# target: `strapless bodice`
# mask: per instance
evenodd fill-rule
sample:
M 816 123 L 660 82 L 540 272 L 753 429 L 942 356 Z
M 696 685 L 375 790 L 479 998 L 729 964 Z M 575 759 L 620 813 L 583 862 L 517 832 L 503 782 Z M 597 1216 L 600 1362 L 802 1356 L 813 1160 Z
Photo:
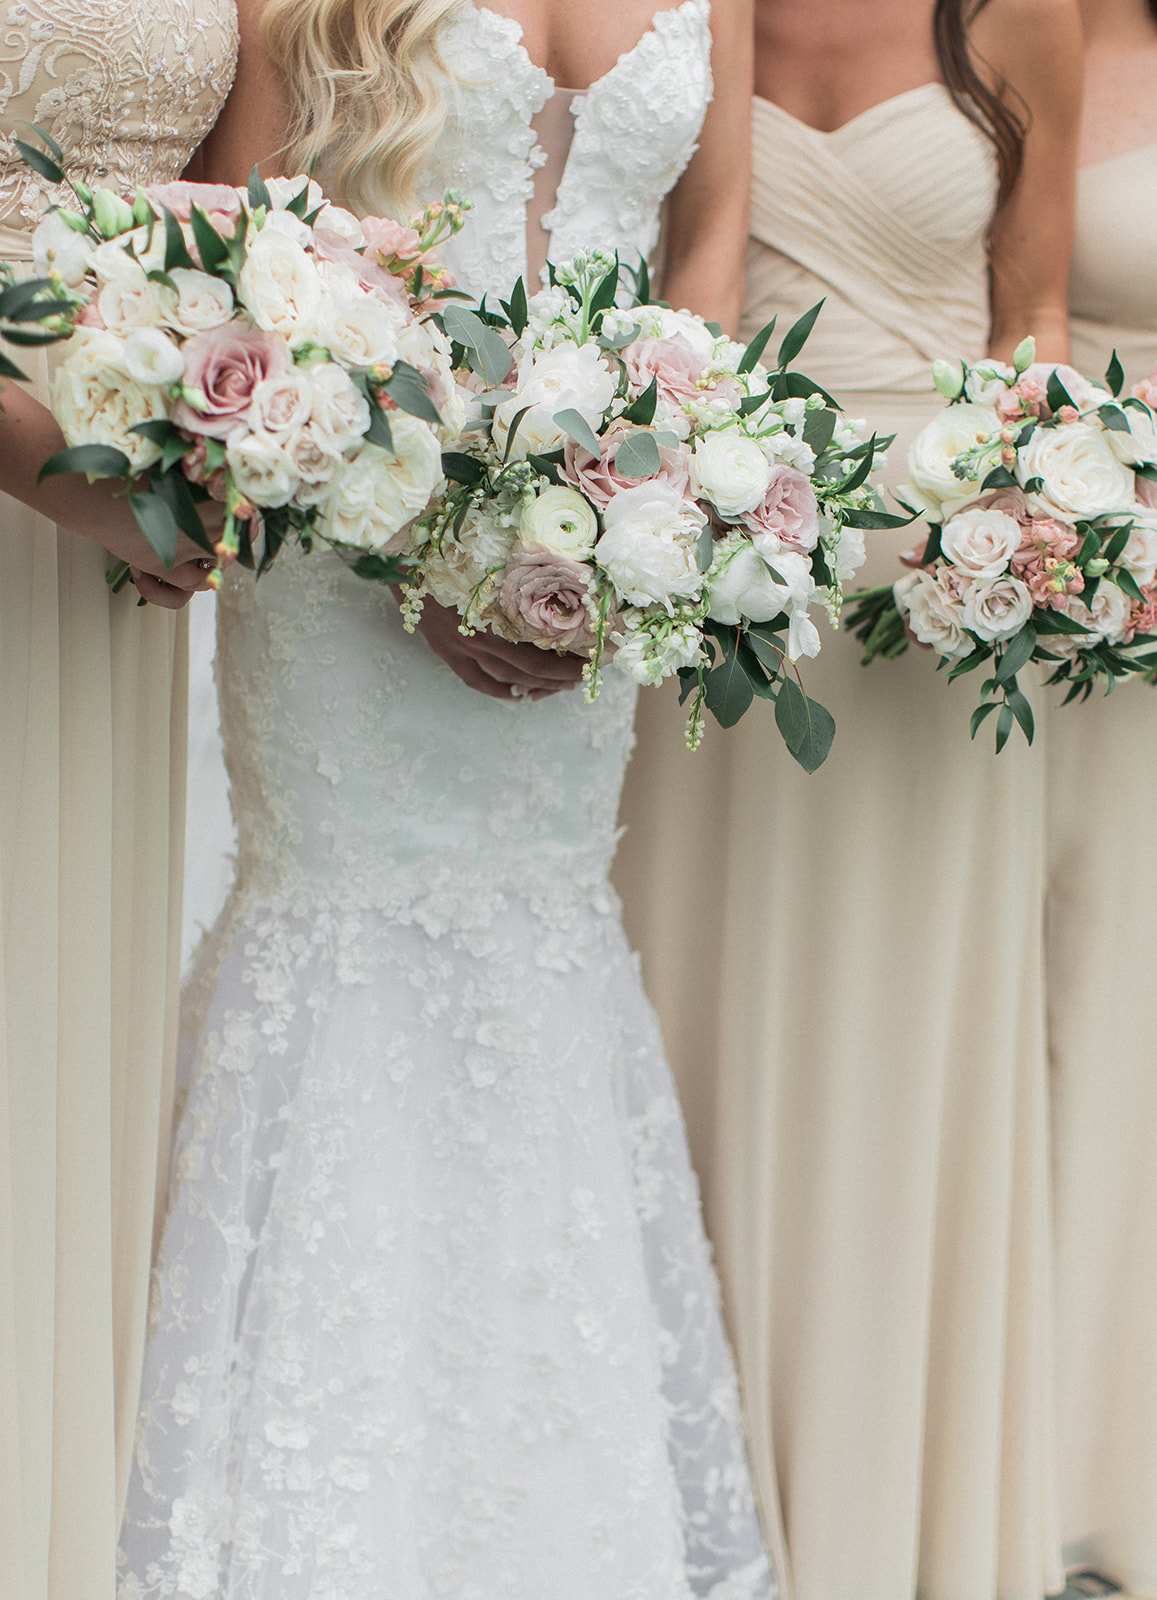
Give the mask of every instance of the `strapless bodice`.
M 235 0 L 13 0 L 0 7 L 0 225 L 27 230 L 60 195 L 21 161 L 12 141 L 29 133 L 20 124 L 35 123 L 45 128 L 63 148 L 70 175 L 131 194 L 138 184 L 168 181 L 178 176 L 215 121 L 231 85 L 238 48 Z
M 923 394 L 928 388 L 932 358 L 982 354 L 987 336 L 988 310 L 986 235 L 995 200 L 996 174 L 992 144 L 955 106 L 942 84 L 927 84 L 875 106 L 834 132 L 816 131 L 766 99 L 754 99 L 752 220 L 748 262 L 748 293 L 743 332 L 749 335 L 778 312 L 780 330 L 824 296 L 823 316 L 801 362 L 808 374 L 832 390 Z
M 1157 144 L 1153 143 L 1083 169 L 1079 176 L 1077 216 L 1070 284 L 1073 364 L 1093 379 L 1102 376 L 1114 347 L 1125 369 L 1127 386 L 1150 374 L 1157 360 Z

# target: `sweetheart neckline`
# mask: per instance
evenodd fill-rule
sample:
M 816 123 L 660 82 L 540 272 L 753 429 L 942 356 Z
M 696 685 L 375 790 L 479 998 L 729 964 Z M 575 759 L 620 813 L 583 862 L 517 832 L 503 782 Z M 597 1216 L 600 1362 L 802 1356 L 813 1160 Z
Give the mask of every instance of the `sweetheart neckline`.
M 818 128 L 806 122 L 775 102 L 757 94 L 752 97 L 756 103 L 763 106 L 819 139 L 825 140 L 836 139 L 866 120 L 909 99 L 935 91 L 938 97 L 946 97 L 952 104 L 950 92 L 944 84 L 937 80 L 931 80 L 875 103 L 831 130 Z
M 674 15 L 692 8 L 699 9 L 705 0 L 682 0 L 678 5 L 665 7 L 653 13 L 651 23 L 630 48 L 622 52 L 608 70 L 583 89 L 564 88 L 542 67 L 535 62 L 524 42 L 524 27 L 517 19 L 492 9 L 476 0 L 471 0 L 471 7 L 475 13 L 489 17 L 510 25 L 515 31 L 513 41 L 529 66 L 543 77 L 550 87 L 550 96 L 561 91 L 576 96 L 587 95 L 604 85 L 640 50 L 646 40 L 658 33 L 658 20 L 661 16 Z M 708 12 L 710 11 L 710 0 L 706 1 Z

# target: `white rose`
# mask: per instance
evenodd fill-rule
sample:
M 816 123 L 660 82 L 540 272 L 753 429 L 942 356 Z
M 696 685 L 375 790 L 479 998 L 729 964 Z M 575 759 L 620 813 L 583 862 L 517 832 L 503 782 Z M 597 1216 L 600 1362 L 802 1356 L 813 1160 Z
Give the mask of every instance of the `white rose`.
M 562 487 L 551 487 L 544 490 L 522 511 L 519 536 L 525 542 L 536 543 L 550 550 L 582 560 L 590 554 L 598 537 L 597 518 L 592 508 L 583 496 L 573 489 Z
M 349 211 L 327 202 L 322 208 L 315 222 L 315 227 L 333 234 L 354 248 L 361 248 L 365 243 L 365 237 L 359 220 Z
M 1111 645 L 1122 642 L 1127 629 L 1132 603 L 1116 585 L 1102 580 L 1088 610 L 1094 627 L 1102 638 Z
M 124 335 L 135 329 L 155 328 L 167 320 L 166 314 L 175 297 L 169 288 L 150 281 L 143 269 L 134 265 L 132 270 L 106 281 L 97 296 L 97 306 L 106 328 L 111 332 Z
M 695 442 L 691 465 L 692 490 L 710 502 L 722 518 L 733 521 L 745 512 L 753 510 L 763 499 L 771 482 L 772 466 L 759 443 L 734 428 L 712 432 Z
M 672 597 L 696 595 L 702 582 L 694 547 L 704 521 L 675 488 L 661 480 L 650 480 L 615 494 L 602 513 L 605 531 L 595 548 L 595 557 L 622 599 L 639 606 L 653 601 L 667 604 Z
M 161 447 L 129 430 L 138 423 L 167 417 L 164 391 L 156 385 L 139 383 L 125 372 L 122 341 L 107 331 L 81 328 L 75 332 L 56 371 L 52 386 L 52 410 L 69 446 L 103 442 L 124 452 L 133 470 L 138 473 L 160 457 Z
M 970 585 L 963 598 L 962 611 L 965 626 L 987 643 L 1007 639 L 1018 632 L 1031 617 L 1033 604 L 1031 592 L 1023 582 L 1010 576 L 981 579 Z
M 335 360 L 348 367 L 363 368 L 377 365 L 392 366 L 399 356 L 393 317 L 381 301 L 355 287 L 353 292 L 339 293 L 326 292 L 323 296 L 317 324 L 317 337 Z
M 994 578 L 1004 573 L 1021 542 L 1021 528 L 1016 519 L 1000 511 L 973 507 L 960 512 L 948 519 L 943 527 L 941 546 L 945 558 L 957 567 L 978 578 Z
M 295 492 L 297 481 L 290 458 L 279 442 L 265 434 L 253 433 L 246 435 L 234 435 L 226 445 L 226 460 L 236 488 L 256 505 L 262 507 L 279 507 L 287 504 Z
M 344 456 L 307 424 L 279 440 L 289 459 L 300 484 L 296 498 L 301 505 L 312 505 L 320 503 L 334 477 L 344 464 Z
M 250 246 L 238 282 L 239 296 L 260 329 L 281 334 L 292 346 L 314 339 L 321 300 L 321 287 L 312 258 L 298 245 L 284 235 L 264 228 Z
M 310 421 L 315 432 L 335 450 L 344 451 L 358 444 L 370 425 L 370 411 L 368 401 L 342 368 L 333 362 L 314 367 L 310 373 L 311 400 Z
M 971 369 L 965 382 L 964 391 L 968 401 L 984 406 L 994 406 L 997 401 L 1016 380 L 1017 375 L 1013 367 L 996 361 L 988 361 L 979 364 Z
M 510 427 L 520 410 L 531 408 L 521 422 L 511 452 L 511 460 L 524 459 L 530 453 L 542 454 L 556 448 L 565 438 L 564 430 L 553 420 L 558 411 L 576 409 L 597 433 L 604 413 L 614 397 L 617 384 L 596 346 L 565 343 L 525 361 L 516 392 L 498 406 L 494 414 L 493 437 L 500 454 L 505 450 Z
M 1132 574 L 1139 586 L 1146 587 L 1152 584 L 1157 576 L 1157 511 L 1136 504 L 1130 513 L 1134 526 L 1120 559 L 1123 566 Z
M 965 657 L 976 647 L 964 630 L 963 608 L 960 602 L 946 593 L 931 572 L 919 571 L 906 574 L 894 584 L 893 591 L 898 610 L 907 617 L 909 625 L 919 642 L 932 647 L 937 653 L 950 659 Z
M 1134 501 L 1134 474 L 1116 456 L 1104 430 L 1097 424 L 1079 421 L 1055 427 L 1037 427 L 1028 443 L 1020 451 L 1016 474 L 1022 483 L 1038 476 L 1044 482 L 1041 491 L 1027 496 L 1032 513 L 1069 522 L 1130 509 Z
M 184 373 L 184 358 L 174 342 L 158 328 L 137 329 L 124 340 L 123 361 L 125 371 L 129 377 L 143 384 L 170 385 L 182 378 Z
M 442 485 L 441 454 L 435 433 L 417 418 L 396 412 L 391 419 L 394 449 L 390 452 L 367 442 L 339 474 L 322 506 L 318 530 L 332 542 L 370 550 L 383 550 L 397 533 L 425 509 L 433 493 Z
M 970 476 L 961 479 L 951 470 L 957 457 L 999 431 L 1000 423 L 995 411 L 988 407 L 967 403 L 948 407 L 919 433 L 909 449 L 907 463 L 911 494 L 906 496 L 939 520 L 943 508 L 950 511 L 978 493 L 980 480 L 974 469 Z M 989 459 L 984 471 L 992 465 Z
M 55 270 L 67 286 L 75 288 L 83 282 L 88 271 L 94 251 L 91 241 L 68 226 L 57 213 L 50 213 L 36 228 L 32 240 L 33 262 L 37 275 L 46 276 Z
M 1130 466 L 1157 464 L 1157 423 L 1149 410 L 1142 410 L 1130 405 L 1122 409 L 1129 422 L 1129 432 L 1106 428 L 1106 437 L 1119 460 Z
M 276 434 L 285 434 L 304 426 L 310 418 L 313 390 L 309 378 L 295 368 L 278 376 L 264 379 L 255 386 L 247 417 L 250 428 L 257 432 Z
M 162 317 L 166 325 L 188 337 L 224 324 L 233 317 L 235 308 L 232 290 L 228 282 L 196 269 L 174 268 L 169 275 L 176 287 L 176 298 L 165 303 Z

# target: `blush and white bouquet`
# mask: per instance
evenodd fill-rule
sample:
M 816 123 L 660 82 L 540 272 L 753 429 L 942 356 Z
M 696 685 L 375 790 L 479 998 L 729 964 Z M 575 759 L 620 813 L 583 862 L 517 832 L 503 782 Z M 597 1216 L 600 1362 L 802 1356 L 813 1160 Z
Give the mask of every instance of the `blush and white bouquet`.
M 72 471 L 125 480 L 140 527 L 165 562 L 174 559 L 179 529 L 222 562 L 236 559 L 264 571 L 289 533 L 338 548 L 368 577 L 401 577 L 404 568 L 379 554 L 442 486 L 441 448 L 465 419 L 450 366 L 450 345 L 429 313 L 453 288 L 433 253 L 461 224 L 464 202 L 450 194 L 403 225 L 388 218 L 358 218 L 327 201 L 308 177 L 262 179 L 255 173 L 246 189 L 180 182 L 138 190 L 134 201 L 75 183 L 76 208 L 54 207 L 32 235 L 37 281 L 19 286 L 38 325 L 24 341 L 69 340 L 52 380 L 51 407 L 69 446 L 46 463 L 41 475 Z M 59 148 L 41 132 L 49 153 L 23 146 L 24 156 L 54 182 L 67 181 Z M 199 509 L 209 497 L 224 505 L 223 527 L 208 535 Z
M 1016 724 L 1031 743 L 1033 714 L 1016 676 L 1030 661 L 1046 664 L 1049 684 L 1068 684 L 1065 703 L 1103 681 L 1108 692 L 1119 678 L 1153 672 L 1157 642 L 1157 417 L 1140 392 L 1122 399 L 1123 374 L 1115 354 L 1102 388 L 1068 367 L 1036 364 L 1031 338 L 1018 347 L 1013 363 L 936 363 L 933 381 L 951 404 L 913 441 L 908 458 L 909 482 L 899 495 L 930 527 L 926 541 L 903 560 L 910 569 L 892 585 L 851 595 L 851 627 L 865 645 L 864 661 L 902 654 L 912 637 L 935 650 L 950 680 L 990 663 L 971 722 L 972 737 L 989 715 L 997 710 L 996 749 L 1002 749 Z
M 441 315 L 473 410 L 461 439 L 442 457 L 449 486 L 434 510 L 418 519 L 393 547 L 417 561 L 416 581 L 403 602 L 412 625 L 426 596 L 460 612 L 462 631 L 487 630 L 511 640 L 584 656 L 587 697 L 597 694 L 604 660 L 648 686 L 678 672 L 690 701 L 688 743 L 699 743 L 705 707 L 726 727 L 739 719 L 756 696 L 775 701 L 776 720 L 791 753 L 810 771 L 825 758 L 832 737 L 832 718 L 802 690 L 795 664 L 820 650 L 815 611 L 838 617 L 842 584 L 863 561 L 863 528 L 893 524 L 868 480 L 875 448 L 814 383 L 789 368 L 809 334 L 818 306 L 786 335 L 773 373 L 759 366 L 772 326 L 744 348 L 698 317 L 651 301 L 645 267 L 629 274 L 613 255 L 594 250 L 550 269 L 551 286 L 527 299 L 521 280 L 500 312 L 449 305 Z

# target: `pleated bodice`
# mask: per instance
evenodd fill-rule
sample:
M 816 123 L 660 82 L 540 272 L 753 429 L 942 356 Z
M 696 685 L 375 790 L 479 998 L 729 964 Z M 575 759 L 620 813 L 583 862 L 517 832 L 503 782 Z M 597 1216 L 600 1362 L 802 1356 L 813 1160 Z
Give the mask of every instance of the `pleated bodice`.
M 994 200 L 995 162 L 989 140 L 957 110 L 944 86 L 932 82 L 878 104 L 831 133 L 814 129 L 762 97 L 753 101 L 754 169 L 744 332 L 751 333 L 777 312 L 781 329 L 824 296 L 823 334 L 814 338 L 801 362 L 808 373 L 831 390 L 927 393 L 932 358 L 981 354 L 987 333 L 986 234 Z
M 1104 373 L 1111 351 L 1116 347 L 1129 385 L 1150 374 L 1157 356 L 1157 277 L 1153 266 L 1157 255 L 1157 144 L 1149 144 L 1083 169 L 1079 175 L 1077 215 L 1070 283 L 1070 300 L 1073 364 L 1094 379 Z

